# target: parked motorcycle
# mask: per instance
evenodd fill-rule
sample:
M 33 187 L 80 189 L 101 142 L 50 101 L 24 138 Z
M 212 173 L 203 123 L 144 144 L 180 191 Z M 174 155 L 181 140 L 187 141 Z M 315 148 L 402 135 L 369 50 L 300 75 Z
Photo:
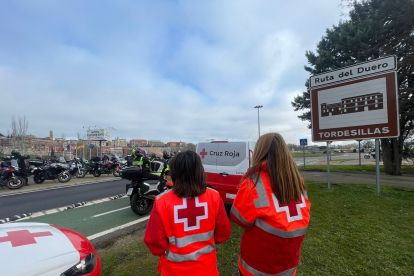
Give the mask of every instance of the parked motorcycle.
M 75 158 L 71 163 L 70 165 L 69 172 L 72 176 L 76 176 L 78 178 L 83 178 L 87 174 L 87 170 L 84 168 L 83 167 L 80 158 Z
M 57 179 L 60 183 L 65 183 L 71 180 L 71 175 L 69 171 L 69 167 L 63 157 L 59 157 L 59 162 L 53 163 L 48 166 L 39 166 L 41 167 L 30 166 L 30 173 L 35 176 L 34 177 L 34 182 L 38 184 L 42 183 L 46 180 L 53 180 Z
M 16 160 L 11 160 L 10 163 L 6 162 L 3 162 L 0 167 L 0 187 L 4 188 L 4 186 L 12 190 L 21 188 L 26 184 L 26 180 L 25 179 L 20 173 L 18 164 Z
M 126 179 L 131 181 L 131 183 L 126 185 L 126 192 L 130 199 L 130 203 L 131 209 L 135 214 L 140 215 L 144 215 L 148 213 L 151 209 L 153 205 L 155 200 L 155 196 L 163 192 L 168 189 L 165 178 L 168 174 L 169 170 L 165 162 L 154 161 L 150 164 L 157 170 L 151 172 L 156 179 L 143 178 L 142 173 L 142 167 L 138 166 L 127 167 L 121 171 L 121 178 Z
M 94 175 L 95 177 L 99 177 L 101 175 L 100 168 L 100 158 L 98 157 L 93 157 L 92 159 L 87 162 L 87 172 Z
M 367 153 L 367 154 L 364 155 L 365 160 L 366 159 L 370 159 L 371 157 L 371 155 Z

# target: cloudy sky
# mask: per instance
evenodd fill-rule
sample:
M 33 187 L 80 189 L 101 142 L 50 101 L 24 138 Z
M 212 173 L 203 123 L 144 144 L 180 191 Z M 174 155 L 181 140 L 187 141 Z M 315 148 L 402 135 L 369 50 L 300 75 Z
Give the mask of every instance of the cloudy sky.
M 280 132 L 289 143 L 298 143 L 299 138 L 311 138 L 307 123 L 299 120 L 290 103 L 296 95 L 305 89 L 304 84 L 309 75 L 303 68 L 306 63 L 305 50 L 314 50 L 326 30 L 341 21 L 339 0 L 293 0 L 289 1 L 275 0 L 234 0 L 182 1 L 178 0 L 68 1 L 0 1 L 0 92 L 1 106 L 0 133 L 7 134 L 13 114 L 29 118 L 29 133 L 43 138 L 52 130 L 58 138 L 64 132 L 68 138 L 76 137 L 77 133 L 86 134 L 85 126 L 114 127 L 113 137 L 169 141 L 202 141 L 206 139 L 237 139 L 258 138 L 257 105 L 264 105 L 260 112 L 261 133 Z

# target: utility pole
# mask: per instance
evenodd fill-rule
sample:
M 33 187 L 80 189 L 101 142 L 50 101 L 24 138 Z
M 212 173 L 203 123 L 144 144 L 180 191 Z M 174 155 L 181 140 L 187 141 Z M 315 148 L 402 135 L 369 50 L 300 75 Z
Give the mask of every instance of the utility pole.
M 260 120 L 259 113 L 259 109 L 263 107 L 262 105 L 258 105 L 253 108 L 257 108 L 258 112 L 258 129 L 259 139 L 260 137 Z

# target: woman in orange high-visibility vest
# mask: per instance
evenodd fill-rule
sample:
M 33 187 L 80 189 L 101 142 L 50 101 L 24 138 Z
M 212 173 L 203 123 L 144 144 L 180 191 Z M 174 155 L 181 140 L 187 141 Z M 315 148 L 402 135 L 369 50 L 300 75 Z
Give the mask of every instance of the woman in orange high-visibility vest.
M 252 166 L 243 177 L 243 181 L 240 185 L 231 210 L 231 219 L 245 229 L 242 238 L 238 263 L 240 276 L 261 275 L 267 275 L 290 276 L 295 275 L 300 258 L 301 245 L 304 239 L 310 216 L 310 204 L 303 181 L 289 150 L 281 135 L 277 133 L 268 133 L 259 138 L 255 147 Z
M 217 191 L 206 187 L 206 175 L 200 158 L 195 152 L 186 151 L 178 154 L 170 161 L 170 174 L 174 185 L 171 189 L 157 196 L 147 227 L 144 238 L 144 242 L 153 254 L 160 257 L 158 268 L 157 272 L 164 276 L 195 276 L 211 276 L 218 275 L 216 256 L 216 245 L 225 241 L 229 238 L 231 230 L 231 224 L 226 214 L 223 202 Z

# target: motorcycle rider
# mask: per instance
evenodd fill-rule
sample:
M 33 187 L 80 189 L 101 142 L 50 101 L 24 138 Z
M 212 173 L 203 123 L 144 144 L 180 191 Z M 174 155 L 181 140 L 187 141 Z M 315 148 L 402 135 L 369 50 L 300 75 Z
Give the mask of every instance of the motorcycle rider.
M 134 148 L 132 151 L 133 157 L 134 155 L 133 164 L 136 165 L 140 165 L 142 169 L 142 176 L 145 178 L 156 180 L 159 180 L 159 176 L 157 175 L 152 174 L 151 175 L 149 166 L 150 162 L 149 159 L 145 155 L 145 150 L 144 150 L 140 148 Z
M 109 161 L 109 159 L 108 155 L 105 154 L 102 159 L 103 162 L 105 163 Z
M 17 148 L 11 151 L 11 158 L 15 160 L 18 164 L 20 172 L 22 176 L 25 180 L 26 181 L 26 185 L 29 186 L 28 179 L 29 172 L 26 168 L 25 159 L 29 159 L 30 157 L 29 155 L 25 156 L 22 156 Z

